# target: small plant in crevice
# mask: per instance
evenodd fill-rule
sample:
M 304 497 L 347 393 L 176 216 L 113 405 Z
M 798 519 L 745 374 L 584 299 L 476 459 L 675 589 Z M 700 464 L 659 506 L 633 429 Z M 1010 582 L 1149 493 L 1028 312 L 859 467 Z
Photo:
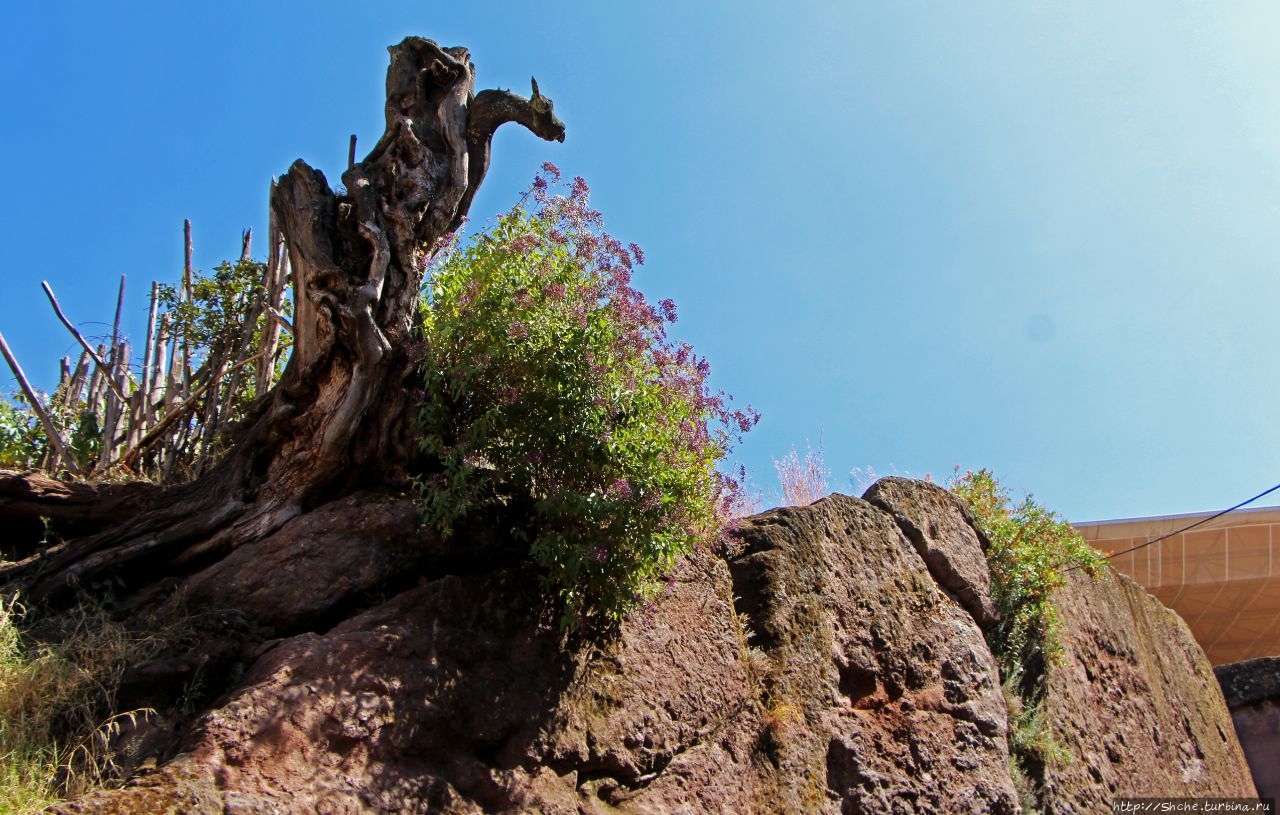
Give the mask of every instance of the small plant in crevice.
M 792 729 L 804 720 L 803 712 L 800 707 L 788 701 L 784 698 L 771 695 L 765 700 L 763 718 L 763 722 L 766 732 L 775 743 L 781 742 Z
M 1040 711 L 1046 673 L 1059 664 L 1063 654 L 1061 621 L 1052 597 L 1055 591 L 1065 585 L 1067 570 L 1079 569 L 1095 577 L 1107 562 L 1101 553 L 1090 547 L 1069 523 L 1028 497 L 1015 504 L 1006 490 L 988 469 L 958 473 L 950 480 L 949 489 L 964 505 L 990 543 L 986 554 L 992 577 L 992 596 L 1003 618 L 984 632 L 996 658 L 1010 709 L 1010 749 L 1021 779 L 1039 783 L 1046 763 L 1070 761 L 1070 754 L 1056 742 Z
M 1035 666 L 1049 667 L 1062 656 L 1061 623 L 1051 595 L 1066 583 L 1067 569 L 1078 568 L 1093 576 L 1107 563 L 1103 556 L 1087 544 L 1069 523 L 1034 501 L 1030 495 L 1016 505 L 989 469 L 957 474 L 948 487 L 961 500 L 991 544 L 986 554 L 991 569 L 993 598 L 1003 618 L 988 634 L 1005 681 L 1019 681 Z
M 579 177 L 564 191 L 555 166 L 547 164 L 522 202 L 464 247 L 449 252 L 429 271 L 421 312 L 423 349 L 416 429 L 422 451 L 441 466 L 419 478 L 419 506 L 426 520 L 448 535 L 468 513 L 503 506 L 532 506 L 532 516 L 513 525 L 511 533 L 528 541 L 530 557 L 542 571 L 544 587 L 561 600 L 566 628 L 591 615 L 616 620 L 655 597 L 677 557 L 698 543 L 717 543 L 727 527 L 741 480 L 718 469 L 731 447 L 759 418 L 752 409 L 732 409 L 729 397 L 708 387 L 709 365 L 687 344 L 669 339 L 666 328 L 676 320 L 676 306 L 668 299 L 653 307 L 631 284 L 632 273 L 645 259 L 638 245 L 624 246 L 604 231 L 600 214 L 590 207 L 588 187 Z

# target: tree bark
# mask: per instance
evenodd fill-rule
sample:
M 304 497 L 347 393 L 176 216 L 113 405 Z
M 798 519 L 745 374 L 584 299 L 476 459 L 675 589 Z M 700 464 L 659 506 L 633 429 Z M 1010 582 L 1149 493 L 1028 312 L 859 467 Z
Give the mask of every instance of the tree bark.
M 293 273 L 295 346 L 280 383 L 255 404 L 234 446 L 218 464 L 189 484 L 159 492 L 153 509 L 114 529 L 54 547 L 36 562 L 0 567 L 0 576 L 27 577 L 27 597 L 48 601 L 76 585 L 109 574 L 156 575 L 221 556 L 241 544 L 261 538 L 315 505 L 367 486 L 404 480 L 410 457 L 407 389 L 417 361 L 412 349 L 416 305 L 425 268 L 445 237 L 460 226 L 487 169 L 492 136 L 500 125 L 516 121 L 544 140 L 564 141 L 564 127 L 534 83 L 532 99 L 506 91 L 474 92 L 474 68 L 465 48 L 443 48 L 429 40 L 411 37 L 392 47 L 386 85 L 386 130 L 369 154 L 342 174 L 346 193 L 332 191 L 324 175 L 299 159 L 272 188 L 270 207 Z

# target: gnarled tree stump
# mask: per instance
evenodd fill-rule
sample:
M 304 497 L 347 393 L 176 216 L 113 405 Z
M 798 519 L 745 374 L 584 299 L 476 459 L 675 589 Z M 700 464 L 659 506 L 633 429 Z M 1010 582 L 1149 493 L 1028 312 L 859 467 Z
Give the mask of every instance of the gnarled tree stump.
M 0 579 L 22 580 L 28 599 L 53 600 L 75 585 L 127 572 L 134 584 L 190 572 L 247 543 L 262 540 L 309 509 L 366 487 L 404 478 L 410 455 L 407 388 L 415 365 L 412 337 L 416 303 L 427 262 L 446 237 L 460 226 L 488 167 L 492 135 L 503 124 L 516 121 L 544 140 L 563 141 L 565 128 L 534 81 L 531 99 L 503 90 L 474 91 L 474 68 L 465 48 L 443 48 L 429 40 L 411 37 L 392 47 L 386 87 L 386 130 L 369 154 L 342 174 L 346 192 L 332 190 L 323 174 L 299 160 L 272 187 L 270 205 L 284 245 L 294 288 L 294 350 L 280 383 L 254 406 L 236 445 L 219 464 L 192 483 L 146 495 L 149 508 L 131 519 L 89 537 L 58 544 L 49 551 L 0 568 Z

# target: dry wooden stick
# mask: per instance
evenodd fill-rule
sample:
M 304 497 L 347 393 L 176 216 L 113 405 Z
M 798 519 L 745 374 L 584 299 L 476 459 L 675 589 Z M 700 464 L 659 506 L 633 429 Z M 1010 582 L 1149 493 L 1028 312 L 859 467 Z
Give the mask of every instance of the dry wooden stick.
M 107 398 L 103 415 L 102 428 L 102 438 L 99 454 L 99 467 L 105 469 L 110 466 L 112 459 L 112 451 L 115 446 L 115 435 L 128 404 L 128 397 L 117 399 Z M 107 381 L 113 385 L 112 391 L 120 395 L 123 391 L 124 376 L 120 369 L 127 358 L 127 344 L 119 343 L 113 349 L 111 355 L 113 362 L 111 368 L 106 375 Z
M 92 373 L 89 379 L 86 397 L 88 410 L 96 415 L 100 410 L 104 388 L 102 384 L 103 369 L 94 364 L 92 368 Z M 105 352 L 105 346 L 100 345 L 98 350 L 99 357 Z
M 153 359 L 155 347 L 157 328 L 157 311 L 159 295 L 159 283 L 154 280 L 151 289 L 147 334 L 144 350 L 141 390 L 144 395 L 142 402 L 143 410 L 141 421 L 145 423 L 150 403 L 153 386 Z
M 275 212 L 272 208 L 269 213 L 268 244 L 268 262 L 264 273 L 263 286 L 267 294 L 263 304 L 264 308 L 274 319 L 265 324 L 260 336 L 259 352 L 261 357 L 257 370 L 257 389 L 259 394 L 266 392 L 272 380 L 280 327 L 284 324 L 292 333 L 292 327 L 279 311 L 282 304 L 284 289 L 289 270 L 287 250 L 283 245 L 283 237 L 277 226 Z M 276 182 L 272 181 L 272 188 L 276 188 Z
M 120 283 L 115 318 L 113 323 L 112 340 L 112 362 L 115 363 L 116 359 L 115 355 L 119 348 L 119 342 L 120 326 L 124 302 L 126 285 L 126 276 L 122 274 Z
M 68 455 L 68 446 L 62 438 L 50 416 L 41 403 L 4 338 L 0 332 L 0 350 L 18 381 L 20 386 L 37 415 L 44 426 L 50 442 L 57 454 L 65 463 L 66 468 L 74 475 L 80 475 L 81 471 L 71 456 Z
M 60 307 L 51 287 L 47 281 L 42 281 L 42 286 L 58 318 L 87 352 L 95 364 L 106 379 L 109 386 L 122 401 L 126 398 L 124 394 L 118 387 L 110 375 L 110 368 L 100 355 L 94 351 L 87 341 L 64 314 Z
M 87 354 L 82 351 L 73 376 L 67 390 L 64 394 L 64 406 L 66 406 L 68 398 L 73 406 L 79 402 L 85 386 L 85 380 L 88 373 L 90 361 Z
M 193 264 L 193 252 L 192 227 L 190 219 L 184 219 L 184 265 L 182 287 L 179 299 L 180 304 L 190 302 L 193 297 L 192 284 L 194 271 Z M 181 331 L 181 345 L 182 351 L 181 366 L 179 372 L 181 388 L 181 395 L 185 398 L 189 395 L 190 372 L 190 352 L 188 331 Z
M 159 325 L 156 331 L 155 355 L 151 388 L 148 396 L 147 409 L 149 418 L 165 401 L 166 395 L 163 390 L 167 361 L 167 349 L 169 338 L 170 315 L 165 313 L 160 316 Z
M 216 380 L 211 376 L 195 389 L 187 400 L 178 408 L 168 414 L 148 432 L 139 443 L 123 454 L 118 461 L 119 466 L 132 467 L 138 455 L 157 440 L 175 422 L 180 418 L 191 412 L 197 405 L 200 397 Z M 241 361 L 238 365 L 247 365 L 258 360 L 258 355 Z

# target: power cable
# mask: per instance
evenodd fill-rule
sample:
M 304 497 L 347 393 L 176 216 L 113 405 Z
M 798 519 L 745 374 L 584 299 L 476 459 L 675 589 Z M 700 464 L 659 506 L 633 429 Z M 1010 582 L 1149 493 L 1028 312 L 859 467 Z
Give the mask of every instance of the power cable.
M 1107 555 L 1108 560 L 1145 548 L 1161 541 L 1195 528 L 1235 511 L 1267 495 L 1280 489 L 1280 483 L 1242 502 L 1179 529 L 1124 550 Z

